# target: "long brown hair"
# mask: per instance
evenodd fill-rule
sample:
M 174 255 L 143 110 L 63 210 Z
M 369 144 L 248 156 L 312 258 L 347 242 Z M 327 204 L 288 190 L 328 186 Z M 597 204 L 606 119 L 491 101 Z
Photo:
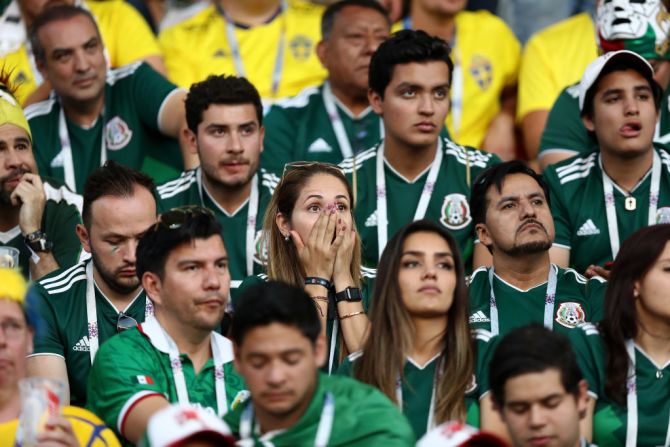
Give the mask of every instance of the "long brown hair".
M 662 224 L 643 228 L 631 235 L 622 245 L 615 260 L 609 279 L 605 297 L 604 318 L 598 326 L 606 349 L 605 374 L 605 391 L 608 396 L 621 405 L 626 404 L 626 382 L 628 375 L 629 358 L 626 349 L 625 343 L 627 339 L 634 339 L 638 332 L 638 319 L 635 304 L 635 283 L 643 280 L 655 263 L 670 240 L 670 224 Z
M 300 193 L 311 177 L 317 174 L 326 174 L 335 177 L 345 185 L 350 202 L 350 210 L 352 217 L 352 222 L 355 228 L 353 209 L 353 196 L 352 189 L 341 170 L 337 166 L 325 163 L 313 162 L 314 163 L 294 164 L 283 175 L 274 192 L 265 214 L 263 228 L 263 242 L 268 249 L 267 270 L 268 277 L 272 280 L 284 282 L 299 287 L 304 287 L 305 276 L 304 269 L 298 257 L 296 248 L 292 240 L 286 241 L 280 231 L 276 223 L 276 216 L 280 213 L 290 221 L 295 205 Z M 359 287 L 361 282 L 361 242 L 357 231 L 353 255 L 350 269 L 353 280 Z
M 379 263 L 374 294 L 370 310 L 371 332 L 363 350 L 363 354 L 354 365 L 354 374 L 357 379 L 377 387 L 396 404 L 396 384 L 398 373 L 402 374 L 406 358 L 412 347 L 414 335 L 414 324 L 403 303 L 398 279 L 404 243 L 410 235 L 419 232 L 430 232 L 442 237 L 448 244 L 453 254 L 457 281 L 452 305 L 445 316 L 446 328 L 443 338 L 443 348 L 436 372 L 438 380 L 436 393 L 435 416 L 436 424 L 455 419 L 464 420 L 466 413 L 464 398 L 474 370 L 474 349 L 468 324 L 468 293 L 464 278 L 464 270 L 458 245 L 448 231 L 432 221 L 424 219 L 406 225 L 389 241 L 384 250 Z

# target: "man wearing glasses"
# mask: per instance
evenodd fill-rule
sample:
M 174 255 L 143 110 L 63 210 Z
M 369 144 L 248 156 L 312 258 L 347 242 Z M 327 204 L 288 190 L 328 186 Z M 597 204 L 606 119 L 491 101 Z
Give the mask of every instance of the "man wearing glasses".
M 221 235 L 221 226 L 209 210 L 200 206 L 177 208 L 161 215 L 158 222 L 144 233 L 137 247 L 137 273 L 147 294 L 155 303 L 155 315 L 136 328 L 123 332 L 102 346 L 91 371 L 88 407 L 124 438 L 135 444 L 139 441 L 152 415 L 172 403 L 201 405 L 222 417 L 246 395 L 243 382 L 233 367 L 233 347 L 230 341 L 214 331 L 220 325 L 228 299 L 230 280 L 227 255 Z
M 78 225 L 76 231 L 85 250 L 91 254 L 92 260 L 63 268 L 52 273 L 36 284 L 40 313 L 45 321 L 45 330 L 35 338 L 35 350 L 28 360 L 29 375 L 58 379 L 69 385 L 69 393 L 64 393 L 72 405 L 84 406 L 86 402 L 86 386 L 90 369 L 99 347 L 115 334 L 136 325 L 153 312 L 152 301 L 147 300 L 137 275 L 135 251 L 140 238 L 156 220 L 156 203 L 152 193 L 154 185 L 150 177 L 111 161 L 109 161 L 90 176 L 84 188 L 83 225 Z

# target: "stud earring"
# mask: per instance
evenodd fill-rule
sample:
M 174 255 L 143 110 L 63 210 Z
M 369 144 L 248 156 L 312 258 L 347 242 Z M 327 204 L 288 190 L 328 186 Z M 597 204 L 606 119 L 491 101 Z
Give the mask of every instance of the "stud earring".
M 286 234 L 285 236 L 284 234 L 284 238 L 287 243 L 290 239 L 290 234 Z

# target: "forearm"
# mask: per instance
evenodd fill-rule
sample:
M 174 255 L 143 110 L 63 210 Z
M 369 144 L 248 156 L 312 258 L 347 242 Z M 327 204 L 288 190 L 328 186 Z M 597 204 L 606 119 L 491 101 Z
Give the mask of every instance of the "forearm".
M 58 269 L 59 265 L 52 252 L 37 252 L 30 258 L 30 273 L 33 281 L 37 281 L 49 273 Z
M 367 337 L 370 324 L 367 316 L 363 307 L 362 301 L 341 301 L 337 303 L 337 308 L 340 326 L 346 348 L 349 353 L 360 351 Z M 347 272 L 335 278 L 334 283 L 336 292 L 341 292 L 350 287 L 356 287 L 350 273 Z

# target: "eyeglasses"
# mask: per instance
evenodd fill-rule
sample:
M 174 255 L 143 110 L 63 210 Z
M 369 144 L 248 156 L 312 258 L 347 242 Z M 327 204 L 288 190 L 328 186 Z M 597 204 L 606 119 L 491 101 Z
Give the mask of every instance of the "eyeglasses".
M 132 317 L 122 312 L 120 312 L 118 316 L 116 328 L 118 333 L 120 333 L 138 326 L 138 322 Z
M 309 161 L 297 161 L 293 162 L 285 163 L 283 171 L 282 176 L 288 172 L 299 169 L 309 169 L 316 166 L 333 170 L 337 170 L 339 173 L 343 174 L 343 170 L 340 166 L 330 163 L 325 162 Z
M 190 205 L 181 207 L 173 208 L 166 212 L 158 216 L 158 220 L 154 226 L 156 230 L 160 224 L 161 225 L 171 230 L 177 229 L 184 225 L 188 220 L 203 217 L 215 218 L 213 212 L 207 208 L 199 205 Z

